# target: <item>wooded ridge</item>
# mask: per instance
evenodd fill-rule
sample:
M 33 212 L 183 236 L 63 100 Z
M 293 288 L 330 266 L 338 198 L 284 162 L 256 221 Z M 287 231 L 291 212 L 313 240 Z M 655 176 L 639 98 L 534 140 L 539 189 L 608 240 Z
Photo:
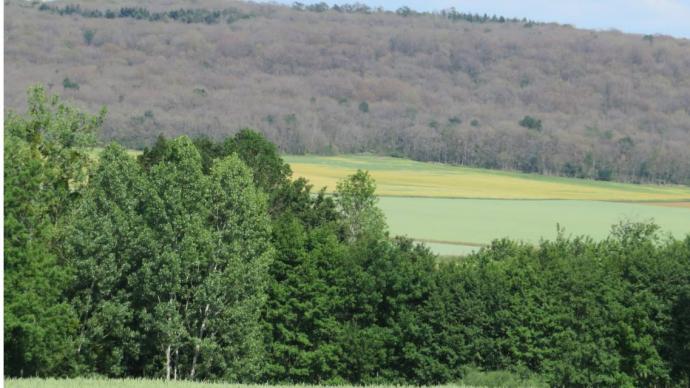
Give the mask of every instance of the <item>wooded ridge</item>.
M 462 13 L 459 9 L 420 14 L 406 7 L 392 13 L 356 4 L 329 7 L 323 4 L 284 6 L 245 2 L 172 0 L 153 4 L 146 2 L 53 2 L 47 5 L 10 1 L 5 5 L 5 107 L 25 108 L 25 88 L 39 81 L 93 113 L 104 104 L 110 109 L 101 136 L 103 140 L 116 140 L 128 147 L 141 148 L 152 143 L 158 135 L 204 134 L 220 139 L 245 127 L 255 128 L 285 152 L 333 154 L 364 151 L 472 166 L 619 181 L 674 183 L 690 183 L 690 41 L 663 36 L 574 29 L 569 26 Z

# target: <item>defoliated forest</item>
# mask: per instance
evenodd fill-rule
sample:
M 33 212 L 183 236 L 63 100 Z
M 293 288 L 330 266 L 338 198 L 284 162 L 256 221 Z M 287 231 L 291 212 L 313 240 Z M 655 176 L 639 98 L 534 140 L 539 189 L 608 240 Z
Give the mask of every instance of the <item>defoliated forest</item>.
M 168 0 L 160 2 L 53 1 L 49 5 L 10 0 L 5 5 L 5 107 L 25 109 L 24 90 L 37 81 L 91 112 L 106 104 L 110 110 L 100 134 L 102 140 L 116 140 L 130 149 L 151 146 L 160 133 L 172 138 L 184 134 L 209 136 L 218 142 L 246 127 L 255 128 L 283 152 L 328 154 L 366 152 L 469 166 L 603 180 L 690 184 L 690 41 L 666 36 L 625 34 L 615 31 L 584 31 L 570 26 L 485 15 L 470 15 L 454 9 L 422 14 L 405 7 L 394 12 L 370 8 L 361 4 L 280 6 L 272 4 L 211 0 Z
M 435 384 L 457 382 L 480 373 L 558 386 L 686 386 L 690 381 L 690 235 L 681 239 L 661 236 L 654 224 L 624 223 L 613 226 L 610 235 L 601 241 L 562 235 L 535 245 L 502 239 L 460 260 L 439 261 L 425 246 L 390 234 L 377 204 L 375 181 L 361 169 L 340 181 L 333 196 L 314 189 L 305 179 L 291 179 L 291 169 L 279 156 L 277 147 L 257 132 L 244 130 L 219 142 L 206 137 L 160 138 L 135 159 L 118 143 L 111 143 L 94 160 L 91 148 L 105 120 L 105 110 L 93 117 L 35 87 L 30 90 L 26 114 L 11 112 L 5 117 L 4 354 L 5 372 L 8 377 L 72 377 L 147 378 L 248 383 L 375 384 Z

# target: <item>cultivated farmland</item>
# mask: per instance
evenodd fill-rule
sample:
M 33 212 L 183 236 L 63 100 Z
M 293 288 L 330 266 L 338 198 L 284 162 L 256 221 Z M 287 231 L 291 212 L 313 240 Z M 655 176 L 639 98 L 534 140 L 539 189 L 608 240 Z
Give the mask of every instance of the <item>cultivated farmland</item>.
M 536 199 L 598 200 L 613 201 L 690 201 L 690 187 L 678 185 L 661 186 L 651 185 L 640 185 L 577 179 L 461 167 L 435 163 L 426 163 L 397 158 L 362 155 L 332 157 L 310 156 L 285 156 L 284 158 L 291 166 L 296 176 L 304 176 L 317 187 L 327 186 L 331 191 L 339 179 L 359 169 L 368 170 L 376 180 L 379 196 L 399 196 L 449 198 Z
M 386 215 L 392 233 L 406 235 L 420 241 L 424 241 L 436 252 L 442 255 L 466 254 L 496 238 L 509 237 L 535 243 L 541 238 L 554 238 L 559 224 L 567 234 L 604 238 L 612 225 L 622 221 L 655 221 L 664 232 L 680 237 L 690 230 L 690 188 L 685 186 L 663 186 L 626 184 L 495 171 L 419 162 L 395 158 L 361 155 L 331 157 L 305 156 L 286 156 L 296 177 L 303 176 L 317 187 L 326 187 L 330 192 L 338 180 L 358 169 L 368 170 L 377 181 L 380 206 Z

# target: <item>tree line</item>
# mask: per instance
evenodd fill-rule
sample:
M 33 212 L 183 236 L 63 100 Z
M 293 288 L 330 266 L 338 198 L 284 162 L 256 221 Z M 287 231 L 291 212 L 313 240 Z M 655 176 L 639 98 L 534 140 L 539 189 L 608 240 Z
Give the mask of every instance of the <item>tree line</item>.
M 357 384 L 437 384 L 458 381 L 473 370 L 508 371 L 520 377 L 558 386 L 683 386 L 690 381 L 690 236 L 682 240 L 661 236 L 654 224 L 621 223 L 602 241 L 566 236 L 532 245 L 504 239 L 461 259 L 441 263 L 425 246 L 388 233 L 384 217 L 376 205 L 375 182 L 362 170 L 340 182 L 333 197 L 314 189 L 304 178 L 294 179 L 272 143 L 249 129 L 220 142 L 204 137 L 162 138 L 136 159 L 115 142 L 95 157 L 92 148 L 106 111 L 94 116 L 78 111 L 37 87 L 30 91 L 27 114 L 9 113 L 5 119 L 5 296 L 5 368 L 7 376 L 106 376 L 272 383 Z
M 43 2 L 37 9 L 41 11 L 62 16 L 77 15 L 86 18 L 104 18 L 108 19 L 123 18 L 129 18 L 139 20 L 147 20 L 152 22 L 167 21 L 172 21 L 190 24 L 195 23 L 216 24 L 223 20 L 229 24 L 237 20 L 250 18 L 252 15 L 243 13 L 235 8 L 228 8 L 220 10 L 212 10 L 200 8 L 193 9 L 183 8 L 167 11 L 159 12 L 151 11 L 144 7 L 122 7 L 118 9 L 107 9 L 103 10 L 82 8 L 79 4 L 68 4 L 63 7 L 55 6 L 51 6 Z
M 417 11 L 406 6 L 402 6 L 395 10 L 395 14 L 405 17 L 412 16 L 439 16 L 452 21 L 464 21 L 472 23 L 523 23 L 527 26 L 537 25 L 537 22 L 523 18 L 509 18 L 502 16 L 483 14 L 484 15 L 460 12 L 453 7 L 432 12 Z M 372 8 L 362 3 L 354 3 L 334 4 L 331 6 L 324 2 L 306 4 L 299 2 L 294 2 L 290 8 L 300 11 L 320 12 L 333 11 L 342 13 L 359 14 L 381 13 L 390 12 L 385 10 L 381 7 Z
M 122 7 L 118 10 L 108 9 L 103 10 L 82 8 L 79 4 L 69 4 L 63 7 L 48 5 L 44 3 L 38 6 L 38 10 L 62 16 L 67 15 L 77 15 L 88 18 L 131 18 L 139 20 L 158 21 L 172 20 L 187 23 L 196 23 L 215 24 L 220 22 L 222 16 L 228 24 L 237 20 L 251 17 L 252 15 L 243 13 L 235 8 L 228 8 L 221 10 L 213 10 L 201 8 L 193 9 L 181 9 L 163 12 L 155 12 L 143 7 Z M 517 23 L 521 22 L 528 26 L 536 25 L 536 22 L 525 18 L 507 18 L 502 16 L 459 12 L 453 7 L 436 12 L 420 12 L 405 6 L 397 9 L 394 14 L 406 17 L 411 16 L 433 15 L 442 17 L 452 21 L 465 21 L 473 23 Z M 300 11 L 320 12 L 333 11 L 341 13 L 358 14 L 383 13 L 388 12 L 381 8 L 372 8 L 362 3 L 343 4 L 330 6 L 323 2 L 311 4 L 305 4 L 295 1 L 290 8 Z

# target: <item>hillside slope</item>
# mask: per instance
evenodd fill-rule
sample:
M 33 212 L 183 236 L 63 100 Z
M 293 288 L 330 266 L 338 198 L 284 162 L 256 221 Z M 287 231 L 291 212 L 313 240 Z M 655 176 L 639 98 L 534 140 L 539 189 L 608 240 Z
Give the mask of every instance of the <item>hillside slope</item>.
M 164 0 L 152 6 L 147 3 L 95 1 L 81 3 L 84 10 L 114 10 L 113 17 L 84 17 L 77 13 L 60 13 L 23 2 L 5 3 L 5 108 L 23 109 L 26 88 L 37 81 L 92 111 L 105 104 L 109 110 L 104 139 L 117 139 L 134 148 L 150 143 L 157 135 L 200 134 L 221 137 L 244 127 L 257 128 L 287 152 L 340 153 L 367 151 L 456 164 L 608 180 L 690 183 L 690 40 L 582 30 L 551 24 L 452 21 L 447 15 L 409 15 L 361 10 L 315 12 L 274 5 L 206 0 Z M 147 12 L 187 9 L 227 10 L 219 19 L 178 19 L 119 14 L 125 4 L 147 7 Z M 64 2 L 50 2 L 52 10 L 66 7 Z

